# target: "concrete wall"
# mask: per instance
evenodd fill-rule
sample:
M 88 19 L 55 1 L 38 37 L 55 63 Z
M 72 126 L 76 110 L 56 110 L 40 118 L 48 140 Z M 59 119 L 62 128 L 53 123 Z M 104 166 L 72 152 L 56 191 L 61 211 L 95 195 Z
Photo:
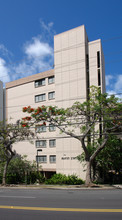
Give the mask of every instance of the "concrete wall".
M 16 123 L 16 121 L 26 116 L 28 114 L 22 112 L 22 108 L 26 106 L 30 106 L 34 108 L 37 108 L 38 106 L 47 105 L 55 105 L 55 100 L 49 100 L 48 97 L 48 92 L 55 91 L 55 83 L 51 84 L 48 84 L 48 77 L 53 76 L 55 71 L 51 70 L 43 73 L 38 74 L 28 77 L 28 79 L 26 78 L 11 82 L 6 84 L 6 104 L 7 108 L 6 117 L 9 123 Z M 55 132 L 48 132 L 49 128 L 47 126 L 47 132 L 41 133 L 42 134 L 37 136 L 42 138 L 40 139 L 47 140 L 47 147 L 42 149 L 42 152 L 39 152 L 39 155 L 47 155 L 47 163 L 43 163 L 43 170 L 56 170 L 56 164 L 50 164 L 49 161 L 49 155 L 56 155 L 56 147 L 52 148 L 49 147 L 49 140 L 52 135 L 56 137 Z M 36 140 L 32 140 L 34 144 L 31 144 L 27 141 L 20 142 L 14 145 L 14 147 L 16 150 L 18 154 L 27 155 L 27 159 L 34 161 L 36 158 L 38 148 L 36 148 L 35 143 Z M 46 101 L 35 103 L 35 96 L 44 93 L 46 93 Z M 35 87 L 35 80 L 41 79 L 45 78 L 46 82 L 44 86 L 40 86 L 36 88 Z
M 101 88 L 102 93 L 105 93 L 106 89 L 105 88 L 105 72 L 104 57 L 102 49 L 101 40 L 99 39 L 100 40 L 93 41 L 88 43 L 89 53 L 89 70 L 90 82 L 90 86 L 94 85 L 97 86 L 98 86 L 98 70 L 99 68 L 100 72 Z M 100 67 L 98 68 L 97 59 L 97 54 L 98 50 L 100 53 Z
M 79 27 L 65 32 L 58 35 L 54 36 L 54 49 L 55 79 L 56 101 L 57 106 L 66 108 L 71 106 L 74 102 L 78 101 L 82 102 L 86 100 L 86 94 L 87 90 L 86 85 L 86 56 L 87 36 L 84 25 Z M 84 178 L 85 173 L 83 171 L 83 166 L 77 161 L 76 157 L 82 153 L 80 142 L 74 139 L 70 138 L 63 138 L 57 140 L 57 145 L 56 149 L 57 161 L 56 168 L 57 172 L 61 173 L 70 174 L 76 174 L 81 177 Z M 60 133 L 57 131 L 57 135 Z

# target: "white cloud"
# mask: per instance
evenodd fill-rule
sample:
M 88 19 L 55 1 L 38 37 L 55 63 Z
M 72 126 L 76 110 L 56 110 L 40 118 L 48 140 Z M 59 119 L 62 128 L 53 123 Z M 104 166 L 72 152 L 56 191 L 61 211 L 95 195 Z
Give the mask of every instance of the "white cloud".
M 13 78 L 10 80 L 14 80 L 20 77 L 17 76 L 19 76 L 24 77 L 41 72 L 46 71 L 44 70 L 52 69 L 54 56 L 53 48 L 53 44 L 51 42 L 52 39 L 55 31 L 53 29 L 53 22 L 48 22 L 50 23 L 46 24 L 40 18 L 41 30 L 41 34 L 32 38 L 32 39 L 24 44 L 23 49 L 25 59 L 21 62 L 13 67 L 13 72 L 16 74 L 12 74 L 11 78 Z
M 108 86 L 109 85 L 111 80 L 113 79 L 113 75 L 106 75 L 106 86 Z
M 114 90 L 107 90 L 107 93 L 110 95 L 116 94 L 116 91 Z
M 53 49 L 48 42 L 44 42 L 38 35 L 38 37 L 34 37 L 30 42 L 25 43 L 24 48 L 23 46 L 23 51 L 25 55 L 25 59 L 17 65 L 16 64 L 13 68 L 14 75 L 12 75 L 12 80 L 18 79 L 21 74 L 21 78 L 24 77 L 44 71 L 52 68 L 53 62 Z
M 117 97 L 121 99 L 122 99 L 122 94 L 119 93 L 122 93 L 122 75 L 116 74 L 116 76 L 114 75 L 110 75 L 106 76 L 106 80 L 107 92 L 109 95 L 115 94 L 116 96 Z
M 4 56 L 5 55 L 8 54 L 8 51 L 6 47 L 2 44 L 0 44 L 0 50 Z
M 47 25 L 41 18 L 40 20 L 40 22 L 42 33 L 43 31 L 42 36 L 44 33 L 44 36 L 46 32 L 47 33 L 49 34 L 46 36 L 52 37 L 56 34 L 55 30 L 53 28 L 54 23 L 53 22 L 49 22 Z
M 122 92 L 122 75 L 118 75 L 117 80 L 114 87 L 116 88 L 114 89 L 118 92 Z
M 54 24 L 53 22 L 50 22 L 46 25 L 42 19 L 40 19 L 40 23 L 43 29 L 49 32 L 51 28 Z
M 9 74 L 9 70 L 6 66 L 6 63 L 4 59 L 2 58 L 0 58 L 0 80 L 4 83 L 11 81 L 10 80 Z
M 25 54 L 30 57 L 33 58 L 31 57 L 35 58 L 36 56 L 36 58 L 40 56 L 44 57 L 48 55 L 52 56 L 53 52 L 53 50 L 48 43 L 43 42 L 39 41 L 41 40 L 37 38 L 33 38 L 33 42 L 32 43 L 28 43 L 24 46 Z
M 22 59 L 22 61 L 18 63 L 12 63 L 11 58 L 12 53 L 2 44 L 0 44 L 0 50 L 1 54 L 0 63 L 0 80 L 4 82 L 8 82 L 11 81 L 34 74 L 45 71 L 45 70 L 52 69 L 53 67 L 54 52 L 53 51 L 53 45 L 52 40 L 53 42 L 53 36 L 55 32 L 53 29 L 53 22 L 48 22 L 50 23 L 46 24 L 40 19 L 41 30 L 41 34 L 30 39 L 30 41 L 25 42 L 23 46 L 23 55 L 24 59 Z M 5 61 L 7 58 L 9 61 L 8 66 Z
M 7 57 L 14 55 L 2 44 L 0 44 L 0 52 L 2 56 Z

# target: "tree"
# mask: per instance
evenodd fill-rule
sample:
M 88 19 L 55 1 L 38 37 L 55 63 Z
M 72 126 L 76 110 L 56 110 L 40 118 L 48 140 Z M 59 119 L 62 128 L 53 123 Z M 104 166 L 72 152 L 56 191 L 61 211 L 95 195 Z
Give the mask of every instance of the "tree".
M 113 96 L 108 97 L 108 94 L 101 94 L 100 89 L 96 87 L 92 86 L 88 101 L 82 103 L 78 102 L 74 103 L 71 107 L 66 109 L 62 108 L 59 108 L 55 106 L 42 106 L 34 109 L 29 106 L 23 108 L 23 112 L 28 112 L 31 116 L 33 120 L 31 120 L 30 126 L 36 123 L 36 126 L 45 126 L 46 122 L 50 123 L 58 128 L 62 132 L 70 136 L 79 140 L 82 148 L 84 152 L 86 164 L 86 182 L 85 180 L 86 185 L 90 185 L 92 183 L 91 174 L 91 168 L 94 161 L 97 156 L 105 147 L 109 137 L 109 134 L 118 131 L 122 128 L 121 123 L 121 117 L 120 113 L 122 112 L 122 104 L 118 102 L 118 99 Z M 23 122 L 28 120 L 28 116 L 23 118 Z M 93 149 L 91 152 L 91 144 Z M 29 124 L 27 123 L 27 127 Z
M 101 152 L 97 155 L 92 164 L 92 174 L 91 176 L 93 181 L 98 182 L 112 183 L 113 175 L 114 177 L 114 182 L 121 182 L 122 172 L 122 168 L 121 170 L 122 164 L 122 159 L 121 161 L 122 155 L 122 140 L 116 136 L 114 135 L 109 134 L 108 140 L 106 144 L 105 148 L 103 148 Z M 89 150 L 90 155 L 92 155 L 96 147 L 95 146 L 95 142 L 93 146 L 93 144 L 89 144 L 89 146 L 87 146 L 88 152 Z M 82 154 L 78 155 L 77 159 L 81 162 L 81 163 L 85 161 L 85 156 L 84 151 Z
M 120 183 L 122 178 L 122 141 L 121 139 L 114 135 L 110 135 L 105 148 L 104 148 L 96 158 L 96 172 L 98 172 L 99 173 L 101 178 L 106 182 L 112 183 L 113 181 L 117 183 L 117 182 Z
M 37 172 L 36 162 L 34 161 L 29 161 L 28 162 L 27 157 L 25 154 L 24 156 L 16 155 L 17 156 L 13 157 L 8 166 L 6 178 L 6 182 L 7 184 L 11 184 L 26 183 L 26 184 L 35 183 L 37 180 L 40 183 L 44 181 L 44 176 Z M 2 175 L 4 166 L 4 162 L 2 163 L 1 161 L 0 166 L 0 178 Z
M 30 141 L 30 139 L 34 137 L 34 134 L 30 129 L 25 123 L 9 124 L 4 125 L 1 121 L 0 123 L 0 161 L 5 162 L 4 168 L 3 172 L 2 183 L 4 186 L 6 183 L 6 179 L 7 169 L 9 164 L 12 159 L 16 154 L 16 151 L 12 148 L 14 143 L 16 143 L 20 141 L 26 140 Z

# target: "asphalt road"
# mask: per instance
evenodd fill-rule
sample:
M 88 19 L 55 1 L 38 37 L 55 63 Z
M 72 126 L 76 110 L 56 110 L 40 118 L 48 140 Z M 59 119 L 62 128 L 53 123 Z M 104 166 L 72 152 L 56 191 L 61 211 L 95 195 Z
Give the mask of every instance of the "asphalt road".
M 61 220 L 66 220 L 64 219 L 71 220 L 84 220 L 91 219 L 107 220 L 111 219 L 117 220 L 122 219 L 122 190 L 94 190 L 96 189 L 90 190 L 69 190 L 63 189 L 65 190 L 45 189 L 16 189 L 0 188 L 0 220 L 38 220 L 42 219 L 47 220 Z

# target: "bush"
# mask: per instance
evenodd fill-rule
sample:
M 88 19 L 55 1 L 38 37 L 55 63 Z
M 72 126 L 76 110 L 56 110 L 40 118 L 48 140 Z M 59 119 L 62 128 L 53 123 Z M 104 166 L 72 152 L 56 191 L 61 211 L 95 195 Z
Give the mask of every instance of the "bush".
M 27 174 L 27 184 L 41 183 L 44 183 L 45 179 L 43 175 L 40 173 L 36 171 L 34 172 L 30 172 L 28 176 Z
M 77 175 L 70 175 L 66 176 L 65 174 L 62 174 L 58 173 L 60 174 L 55 174 L 49 179 L 45 181 L 45 184 L 56 184 L 63 185 L 61 184 L 72 185 L 80 185 L 84 183 L 84 181 L 76 176 Z
M 66 184 L 71 185 L 80 185 L 86 183 L 81 179 L 79 178 L 75 175 L 68 175 L 67 179 Z
M 45 180 L 43 176 L 43 175 L 38 172 L 37 171 L 36 165 L 33 161 L 33 163 L 27 160 L 26 161 L 26 156 L 21 157 L 19 156 L 14 158 L 10 161 L 10 162 L 8 167 L 6 179 L 6 183 L 9 184 L 22 184 L 24 183 L 29 184 L 33 184 L 37 182 L 40 183 L 44 182 Z M 2 183 L 2 178 L 4 163 L 0 163 L 0 183 Z

